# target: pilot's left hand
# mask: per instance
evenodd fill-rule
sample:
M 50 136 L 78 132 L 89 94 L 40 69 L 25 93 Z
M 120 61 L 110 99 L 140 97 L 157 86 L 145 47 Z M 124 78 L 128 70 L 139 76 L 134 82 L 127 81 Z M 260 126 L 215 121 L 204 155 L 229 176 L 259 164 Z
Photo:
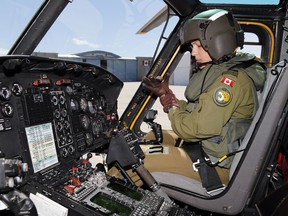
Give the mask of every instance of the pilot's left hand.
M 164 77 L 158 76 L 155 78 L 151 76 L 149 77 L 144 77 L 143 80 L 143 86 L 147 89 L 152 93 L 158 97 L 159 97 L 168 93 L 169 93 L 170 89 L 169 88 L 169 80 L 170 76 L 169 74 L 165 74 Z

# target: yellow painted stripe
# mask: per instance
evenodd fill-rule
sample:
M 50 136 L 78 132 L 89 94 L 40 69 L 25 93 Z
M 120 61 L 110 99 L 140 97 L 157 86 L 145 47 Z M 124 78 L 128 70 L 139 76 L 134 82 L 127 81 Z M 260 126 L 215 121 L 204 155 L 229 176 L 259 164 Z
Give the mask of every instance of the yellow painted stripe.
M 146 99 L 139 111 L 132 122 L 130 126 L 130 130 L 132 130 L 134 126 L 136 123 L 136 122 L 143 111 L 147 104 L 151 98 L 151 93 Z M 164 69 L 160 76 L 162 76 L 163 77 L 167 71 L 177 55 L 180 50 L 181 46 L 182 45 L 179 45 L 167 65 Z

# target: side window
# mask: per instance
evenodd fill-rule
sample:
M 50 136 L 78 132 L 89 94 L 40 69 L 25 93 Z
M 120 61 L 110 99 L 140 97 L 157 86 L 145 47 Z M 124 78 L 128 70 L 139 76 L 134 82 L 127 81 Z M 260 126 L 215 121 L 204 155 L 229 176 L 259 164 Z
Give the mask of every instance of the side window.
M 245 38 L 243 49 L 239 51 L 241 52 L 245 52 L 253 54 L 258 57 L 261 57 L 261 53 L 262 47 L 259 41 L 259 39 L 257 35 L 255 33 L 245 32 L 244 36 Z

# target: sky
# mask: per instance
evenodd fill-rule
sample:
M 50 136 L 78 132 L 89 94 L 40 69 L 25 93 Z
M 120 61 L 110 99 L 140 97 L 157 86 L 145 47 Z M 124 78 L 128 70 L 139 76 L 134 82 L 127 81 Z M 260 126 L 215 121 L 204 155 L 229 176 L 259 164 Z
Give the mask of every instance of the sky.
M 153 56 L 156 47 L 163 27 L 163 25 L 143 35 L 136 34 L 136 32 L 158 12 L 166 5 L 162 0 L 73 0 L 66 8 L 35 50 L 39 52 L 49 52 L 63 54 L 75 54 L 88 51 L 99 50 L 111 52 L 125 58 L 130 57 L 132 58 L 142 56 Z M 35 12 L 41 4 L 43 0 L 1 0 L 0 11 L 0 29 L 0 54 L 6 54 Z M 167 37 L 177 19 L 172 19 L 169 23 Z M 241 0 L 242 3 L 255 1 L 259 3 L 259 0 Z M 269 3 L 277 0 L 262 0 L 261 3 Z M 208 2 L 215 2 L 218 0 L 204 0 Z M 229 0 L 238 3 L 240 0 Z
M 54 52 L 62 54 L 72 54 L 94 50 L 100 50 L 112 52 L 123 57 L 152 56 L 162 29 L 161 27 L 154 30 L 144 35 L 135 34 L 142 26 L 160 10 L 165 6 L 163 0 L 136 0 L 132 2 L 129 0 L 73 0 L 64 10 L 59 19 L 49 31 L 38 46 L 35 51 L 46 52 Z M 1 30 L 0 33 L 0 54 L 7 52 L 22 31 L 33 14 L 41 4 L 43 0 L 1 0 L 0 15 L 1 20 L 8 20 L 0 23 Z

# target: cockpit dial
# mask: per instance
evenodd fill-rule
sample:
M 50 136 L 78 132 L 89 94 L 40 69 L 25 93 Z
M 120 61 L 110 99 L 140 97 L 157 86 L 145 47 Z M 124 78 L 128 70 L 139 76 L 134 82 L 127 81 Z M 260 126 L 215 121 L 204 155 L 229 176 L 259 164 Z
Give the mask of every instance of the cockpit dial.
M 92 130 L 93 135 L 97 137 L 99 137 L 102 132 L 102 126 L 101 122 L 99 122 L 95 120 L 93 120 L 91 124 Z
M 82 115 L 80 118 L 81 123 L 82 127 L 86 130 L 89 129 L 90 124 L 90 120 L 88 116 L 86 115 Z
M 76 112 L 74 111 L 79 111 L 80 107 L 79 103 L 75 98 L 71 98 L 70 101 L 70 107 L 73 113 L 73 111 Z
M 81 98 L 80 101 L 80 108 L 82 112 L 86 112 L 88 109 L 88 103 L 86 99 L 85 98 Z

